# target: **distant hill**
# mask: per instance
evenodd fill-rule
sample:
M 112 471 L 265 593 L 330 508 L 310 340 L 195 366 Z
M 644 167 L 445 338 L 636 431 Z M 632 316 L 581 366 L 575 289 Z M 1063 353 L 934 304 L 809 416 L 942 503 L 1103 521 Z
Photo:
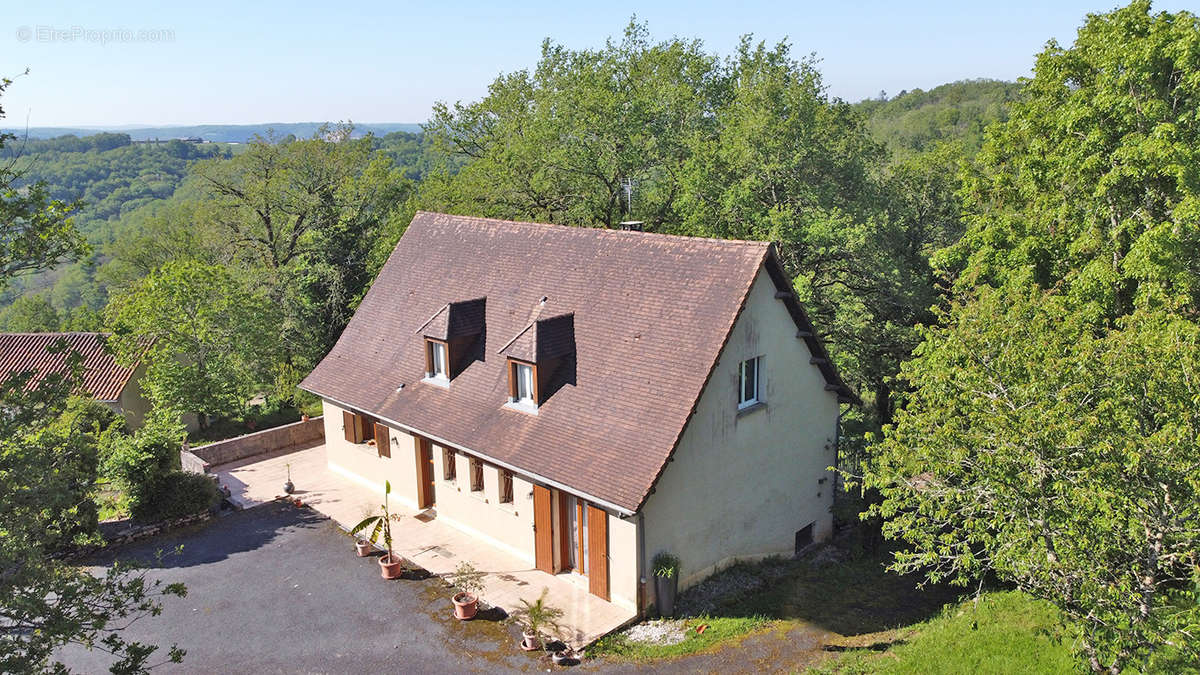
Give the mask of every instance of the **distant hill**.
M 323 124 L 318 122 L 299 123 L 275 123 L 232 125 L 155 126 L 147 127 L 30 127 L 27 135 L 32 139 L 46 139 L 69 135 L 83 137 L 105 132 L 117 132 L 128 135 L 133 141 L 162 140 L 189 138 L 198 138 L 208 142 L 246 143 L 257 135 L 265 137 L 271 132 L 278 136 L 294 135 L 299 138 L 311 137 Z M 377 123 L 373 124 L 355 124 L 355 137 L 371 133 L 380 136 L 397 131 L 415 133 L 420 131 L 420 125 L 415 123 Z M 10 128 L 1 130 L 23 138 L 26 130 Z
M 903 92 L 890 99 L 871 99 L 855 104 L 868 118 L 868 126 L 877 139 L 884 142 L 898 155 L 922 152 L 932 144 L 944 140 L 960 139 L 970 155 L 976 153 L 982 144 L 986 125 L 1008 119 L 1008 105 L 1019 95 L 1020 85 L 999 80 L 977 79 L 944 84 L 927 91 L 919 89 Z

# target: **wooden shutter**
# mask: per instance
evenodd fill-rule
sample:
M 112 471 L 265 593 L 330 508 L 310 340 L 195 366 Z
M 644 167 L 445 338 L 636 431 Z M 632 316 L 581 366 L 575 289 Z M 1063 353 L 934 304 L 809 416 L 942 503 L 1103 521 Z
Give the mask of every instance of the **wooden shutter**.
M 558 530 L 560 534 L 559 541 L 559 555 L 560 563 L 557 572 L 569 569 L 571 565 L 571 557 L 570 548 L 575 544 L 572 540 L 572 534 L 569 522 L 569 508 L 576 508 L 570 505 L 568 495 L 561 492 L 557 492 L 559 504 Z
M 607 519 L 607 513 L 601 509 L 588 505 L 587 525 L 588 533 L 588 565 L 587 576 L 589 580 L 589 592 L 605 600 L 609 600 L 609 585 Z
M 376 442 L 378 454 L 381 457 L 391 458 L 390 443 L 390 437 L 389 428 L 377 422 L 374 426 L 374 437 Z
M 550 489 L 536 484 L 533 489 L 535 541 L 535 567 L 539 570 L 550 574 L 554 574 L 553 559 L 553 533 L 551 499 Z
M 508 366 L 509 376 L 508 380 L 509 384 L 509 397 L 510 401 L 517 401 L 517 363 L 509 359 Z
M 356 423 L 356 417 L 351 411 L 343 411 L 343 420 L 345 440 L 351 443 L 358 443 L 356 432 L 357 428 Z

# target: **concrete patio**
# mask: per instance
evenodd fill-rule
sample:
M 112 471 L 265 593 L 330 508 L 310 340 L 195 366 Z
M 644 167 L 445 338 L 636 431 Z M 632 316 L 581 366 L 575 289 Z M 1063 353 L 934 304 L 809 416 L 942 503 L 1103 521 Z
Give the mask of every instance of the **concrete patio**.
M 630 621 L 636 614 L 632 611 L 589 594 L 583 580 L 569 574 L 549 575 L 533 568 L 526 562 L 437 519 L 416 518 L 421 513 L 405 507 L 393 498 L 389 507 L 402 518 L 393 523 L 393 543 L 396 553 L 436 575 L 448 575 L 464 560 L 487 574 L 481 599 L 490 605 L 501 607 L 510 612 L 519 607 L 521 599 L 535 601 L 546 587 L 548 604 L 564 611 L 561 639 L 575 647 L 584 646 Z M 231 501 L 244 509 L 268 503 L 282 496 L 289 469 L 296 496 L 307 505 L 348 529 L 379 509 L 383 495 L 328 469 L 324 444 L 306 448 L 258 456 L 213 467 L 209 471 L 231 490 Z M 352 541 L 346 541 L 347 556 L 353 556 Z

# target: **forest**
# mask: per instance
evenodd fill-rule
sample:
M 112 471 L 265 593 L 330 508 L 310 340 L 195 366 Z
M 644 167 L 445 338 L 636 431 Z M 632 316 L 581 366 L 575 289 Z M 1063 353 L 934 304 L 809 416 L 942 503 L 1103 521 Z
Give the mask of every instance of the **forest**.
M 38 246 L 9 246 L 0 328 L 7 331 L 109 330 L 122 357 L 148 363 L 147 392 L 158 410 L 199 412 L 204 430 L 240 422 L 268 407 L 297 411 L 312 405 L 295 385 L 327 353 L 416 210 L 430 210 L 597 228 L 637 219 L 651 232 L 772 241 L 844 378 L 863 400 L 844 411 L 838 467 L 848 486 L 838 514 L 894 547 L 891 570 L 973 588 L 988 579 L 1052 604 L 1064 617 L 1079 664 L 1095 672 L 1173 669 L 1200 659 L 1200 84 L 1200 21 L 1190 12 L 1155 12 L 1141 1 L 1087 17 L 1070 45 L 1049 42 L 1019 83 L 971 79 L 850 104 L 830 96 L 815 59 L 746 36 L 733 54 L 715 55 L 694 39 L 653 40 L 648 26 L 635 22 L 601 49 L 576 49 L 547 40 L 535 67 L 498 76 L 481 100 L 438 104 L 421 132 L 355 137 L 349 125 L 329 125 L 308 138 L 265 136 L 247 144 L 136 144 L 121 134 L 5 142 L 2 154 L 10 180 L 4 199 L 44 205 Z M 18 262 L 31 249 L 40 265 Z

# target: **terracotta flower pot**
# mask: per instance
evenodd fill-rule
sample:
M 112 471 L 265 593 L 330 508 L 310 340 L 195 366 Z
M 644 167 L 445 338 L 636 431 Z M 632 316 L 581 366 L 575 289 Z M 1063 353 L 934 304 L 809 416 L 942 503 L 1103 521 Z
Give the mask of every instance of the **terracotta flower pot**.
M 384 579 L 395 579 L 400 577 L 403 572 L 403 560 L 390 552 L 379 558 L 379 562 L 381 569 L 381 574 Z
M 470 620 L 477 614 L 478 606 L 478 599 L 473 595 L 465 593 L 457 593 L 452 599 L 455 610 L 455 618 L 461 620 Z
M 358 540 L 355 544 L 356 550 L 358 557 L 365 557 L 371 554 L 373 546 L 368 540 Z
M 528 651 L 533 651 L 540 650 L 542 646 L 539 636 L 535 633 L 523 630 L 522 635 L 521 649 Z

